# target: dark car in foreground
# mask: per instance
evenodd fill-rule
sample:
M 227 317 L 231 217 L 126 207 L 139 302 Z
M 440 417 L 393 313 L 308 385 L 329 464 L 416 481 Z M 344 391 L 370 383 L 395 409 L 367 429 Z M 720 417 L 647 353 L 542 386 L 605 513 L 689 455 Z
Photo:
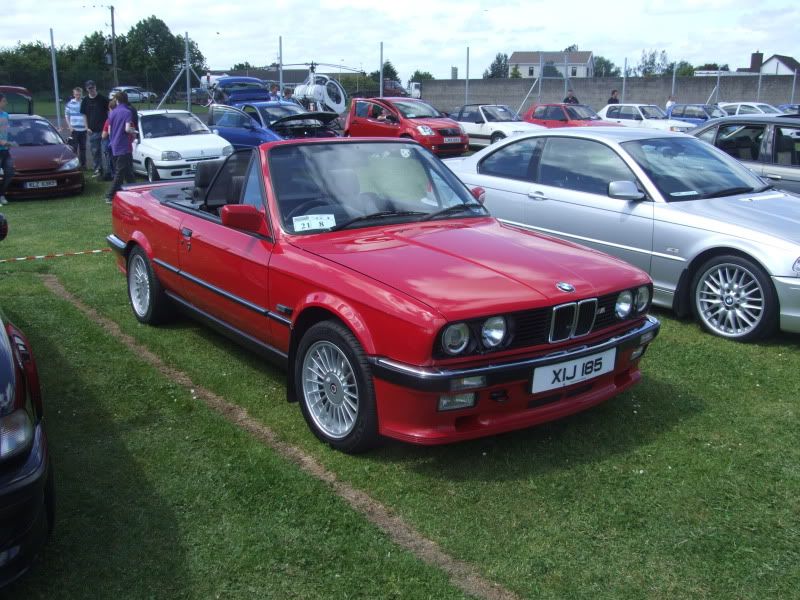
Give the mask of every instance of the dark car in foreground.
M 11 323 L 0 309 L 0 587 L 15 580 L 28 569 L 33 558 L 45 542 L 54 524 L 54 492 L 53 475 L 43 420 L 43 406 L 36 364 L 28 341 L 22 332 Z M 0 239 L 4 239 L 7 229 L 6 218 L 0 213 Z
M 271 101 L 267 102 L 240 103 L 233 106 L 214 104 L 209 108 L 208 125 L 213 131 L 231 143 L 236 149 L 249 148 L 271 141 L 283 139 L 338 137 L 338 132 L 333 129 L 332 125 L 339 117 L 336 113 L 326 112 L 310 112 L 297 103 L 288 101 Z
M 649 272 L 654 282 L 654 303 L 682 314 L 692 312 L 707 331 L 730 340 L 749 341 L 767 337 L 778 329 L 800 334 L 800 198 L 777 190 L 724 153 L 688 135 L 633 128 L 575 128 L 514 137 L 464 159 L 444 161 L 466 185 L 485 188 L 487 206 L 497 216 L 520 227 L 570 240 L 612 254 Z
M 48 120 L 36 115 L 11 114 L 9 118 L 9 141 L 13 143 L 10 152 L 14 162 L 15 173 L 7 193 L 8 200 L 82 193 L 84 186 L 84 176 L 77 157 L 74 152 Z
M 647 315 L 651 297 L 651 279 L 641 270 L 603 254 L 497 222 L 480 203 L 481 190 L 468 191 L 432 153 L 413 141 L 335 138 L 327 140 L 286 140 L 235 153 L 213 172 L 200 165 L 193 186 L 185 183 L 132 187 L 115 195 L 112 210 L 113 234 L 107 238 L 128 281 L 128 293 L 135 318 L 144 323 L 162 322 L 176 305 L 288 369 L 287 396 L 298 403 L 310 428 L 319 439 L 344 452 L 367 450 L 381 435 L 416 444 L 444 444 L 523 428 L 579 412 L 617 395 L 640 380 L 639 360 L 658 330 L 658 321 Z
M 719 148 L 743 163 L 754 172 L 770 181 L 776 187 L 800 195 L 800 119 L 784 116 L 758 115 L 746 115 L 716 119 L 705 126 L 693 130 L 691 134 Z

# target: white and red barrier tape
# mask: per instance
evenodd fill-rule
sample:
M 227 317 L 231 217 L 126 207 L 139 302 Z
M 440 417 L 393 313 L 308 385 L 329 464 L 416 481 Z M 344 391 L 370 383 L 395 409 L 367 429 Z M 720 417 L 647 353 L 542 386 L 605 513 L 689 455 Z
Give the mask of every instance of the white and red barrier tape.
M 49 259 L 62 257 L 105 253 L 111 251 L 111 248 L 105 248 L 103 249 L 89 250 L 73 252 L 53 253 L 44 255 L 40 255 L 12 258 L 4 259 L 0 259 L 0 264 L 33 260 Z

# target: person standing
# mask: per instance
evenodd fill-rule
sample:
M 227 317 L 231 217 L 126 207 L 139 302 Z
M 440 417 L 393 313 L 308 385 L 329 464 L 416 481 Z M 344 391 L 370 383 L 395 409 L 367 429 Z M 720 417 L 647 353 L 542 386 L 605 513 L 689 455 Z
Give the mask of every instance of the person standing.
M 284 87 L 283 94 L 283 100 L 287 102 L 291 102 L 296 104 L 301 105 L 301 104 L 297 99 L 293 97 L 293 89 L 288 87 Z
M 103 170 L 102 143 L 102 132 L 103 126 L 108 116 L 108 99 L 97 91 L 94 80 L 88 80 L 85 84 L 87 96 L 82 99 L 80 111 L 86 119 L 89 147 L 92 157 L 94 172 L 94 177 L 100 177 L 106 174 Z
M 279 88 L 277 84 L 272 84 L 270 87 L 270 100 L 277 101 L 281 99 L 279 91 Z
M 568 89 L 568 91 L 567 96 L 563 99 L 563 103 L 568 104 L 579 104 L 579 100 L 577 98 L 574 94 L 574 92 L 572 89 Z
M 0 93 L 0 167 L 3 171 L 2 182 L 0 185 L 0 205 L 6 205 L 8 202 L 5 196 L 15 172 L 12 158 L 10 152 L 10 148 L 13 144 L 9 139 L 9 116 L 5 109 L 8 102 L 4 94 Z
M 613 89 L 609 98 L 607 101 L 607 104 L 619 104 L 620 101 L 618 97 L 618 91 L 617 89 Z
M 78 156 L 81 170 L 86 168 L 86 143 L 87 129 L 86 116 L 81 113 L 82 95 L 83 90 L 80 86 L 73 89 L 73 97 L 65 106 L 65 116 L 66 126 L 70 133 L 71 146 Z
M 121 189 L 123 182 L 132 183 L 134 179 L 132 157 L 132 147 L 131 134 L 135 133 L 134 114 L 128 102 L 128 95 L 124 92 L 118 92 L 115 96 L 118 105 L 110 113 L 108 118 L 109 124 L 109 145 L 113 159 L 115 172 L 111 187 L 106 195 L 106 203 L 111 204 L 115 193 Z
M 666 103 L 665 107 L 667 112 L 669 113 L 671 107 L 675 105 L 676 104 L 676 100 L 675 96 L 671 95 L 670 95 Z

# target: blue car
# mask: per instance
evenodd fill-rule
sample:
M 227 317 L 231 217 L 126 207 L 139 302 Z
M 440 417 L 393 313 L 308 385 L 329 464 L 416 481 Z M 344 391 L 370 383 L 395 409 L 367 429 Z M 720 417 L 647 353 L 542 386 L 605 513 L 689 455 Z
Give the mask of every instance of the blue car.
M 269 88 L 269 85 L 274 82 L 265 81 L 255 77 L 239 76 L 219 77 L 214 86 L 213 95 L 215 102 L 234 105 L 236 103 L 258 101 L 267 101 L 272 99 Z
M 308 112 L 303 106 L 291 101 L 270 101 L 238 103 L 234 106 L 214 104 L 209 108 L 208 125 L 213 131 L 231 143 L 235 149 L 251 148 L 266 142 L 283 139 L 306 138 L 335 137 L 339 135 L 333 125 L 338 118 L 337 113 L 323 112 Z
M 793 104 L 782 104 L 777 106 L 778 109 L 787 114 L 793 115 L 800 114 L 800 104 L 795 103 Z
M 666 112 L 669 118 L 686 122 L 696 125 L 701 125 L 711 119 L 724 117 L 728 115 L 715 105 L 701 104 L 675 104 Z

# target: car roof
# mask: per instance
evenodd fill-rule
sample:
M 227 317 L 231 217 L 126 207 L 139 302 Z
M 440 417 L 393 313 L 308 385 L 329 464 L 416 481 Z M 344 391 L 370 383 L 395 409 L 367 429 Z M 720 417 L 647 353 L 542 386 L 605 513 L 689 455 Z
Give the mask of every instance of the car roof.
M 291 101 L 277 100 L 273 100 L 269 101 L 246 101 L 236 102 L 229 105 L 223 105 L 226 106 L 232 106 L 235 108 L 246 105 L 258 107 L 262 107 L 293 106 L 300 106 L 296 103 Z
M 9 113 L 9 120 L 18 121 L 29 120 L 33 120 L 48 121 L 43 117 L 36 114 L 31 115 L 19 113 Z
M 139 110 L 138 113 L 139 116 L 145 116 L 157 114 L 193 114 L 186 110 L 172 109 L 149 109 L 147 110 Z
M 683 134 L 654 129 L 630 127 L 582 127 L 575 128 L 543 129 L 528 133 L 515 135 L 513 139 L 517 140 L 523 137 L 560 136 L 599 140 L 619 143 L 634 140 L 684 136 Z
M 708 122 L 709 125 L 717 125 L 723 123 L 732 123 L 751 122 L 761 124 L 774 124 L 793 125 L 797 126 L 800 122 L 797 118 L 789 115 L 784 116 L 764 114 L 751 114 L 749 115 L 741 115 L 722 117 L 714 119 Z

